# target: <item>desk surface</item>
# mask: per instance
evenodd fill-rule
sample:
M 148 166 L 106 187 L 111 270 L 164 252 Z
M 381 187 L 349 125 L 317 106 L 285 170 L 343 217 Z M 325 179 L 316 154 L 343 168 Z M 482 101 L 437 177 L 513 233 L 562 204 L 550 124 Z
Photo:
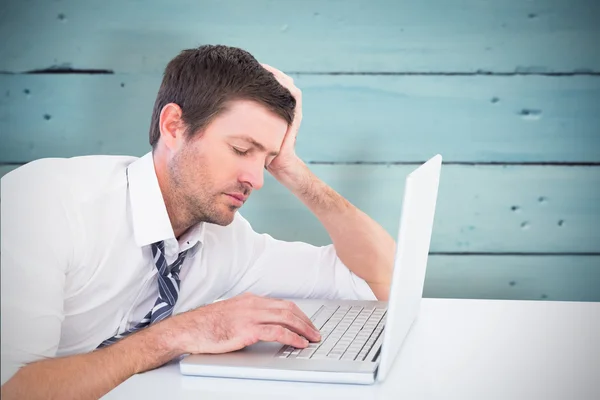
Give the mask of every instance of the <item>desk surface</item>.
M 177 364 L 170 364 L 155 370 L 134 376 L 106 395 L 106 399 L 261 399 L 295 398 L 312 400 L 337 398 L 352 399 L 533 399 L 600 399 L 600 303 L 533 301 L 423 299 L 420 316 L 397 357 L 390 375 L 384 383 L 369 386 L 193 377 L 180 375 Z

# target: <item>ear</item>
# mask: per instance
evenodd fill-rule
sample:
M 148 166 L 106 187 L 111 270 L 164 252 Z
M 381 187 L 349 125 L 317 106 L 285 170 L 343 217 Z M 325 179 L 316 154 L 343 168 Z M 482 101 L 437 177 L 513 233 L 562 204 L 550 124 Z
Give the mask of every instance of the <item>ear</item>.
M 172 150 L 178 149 L 184 143 L 185 124 L 182 118 L 182 110 L 176 103 L 169 103 L 162 108 L 159 121 L 159 127 L 162 141 L 166 147 Z

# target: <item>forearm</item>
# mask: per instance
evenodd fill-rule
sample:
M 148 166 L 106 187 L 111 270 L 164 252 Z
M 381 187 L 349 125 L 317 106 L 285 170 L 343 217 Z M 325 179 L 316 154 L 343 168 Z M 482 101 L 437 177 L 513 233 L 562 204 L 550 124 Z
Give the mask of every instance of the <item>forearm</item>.
M 1 387 L 1 396 L 3 400 L 16 399 L 96 399 L 102 396 L 136 373 L 155 368 L 169 361 L 178 355 L 163 341 L 161 333 L 165 326 L 156 326 L 139 332 L 110 346 L 90 353 L 44 360 L 32 363 L 22 368 L 8 381 Z
M 337 254 L 344 264 L 352 271 L 367 282 L 379 300 L 388 300 L 395 249 L 395 241 L 381 226 L 314 175 L 303 162 L 295 172 L 295 176 L 278 177 L 279 180 L 311 210 L 324 226 L 331 238 Z

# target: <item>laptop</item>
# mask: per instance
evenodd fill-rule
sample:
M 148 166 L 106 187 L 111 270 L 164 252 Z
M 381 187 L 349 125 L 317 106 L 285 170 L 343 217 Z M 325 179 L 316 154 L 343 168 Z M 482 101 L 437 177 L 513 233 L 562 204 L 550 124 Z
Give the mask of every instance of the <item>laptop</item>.
M 418 317 L 423 290 L 437 198 L 442 159 L 441 155 L 437 154 L 406 176 L 389 301 L 292 299 L 321 332 L 321 341 L 300 349 L 274 342 L 260 342 L 237 351 L 221 354 L 205 354 L 187 355 L 179 361 L 180 371 L 183 375 L 316 382 L 366 384 L 384 381 L 405 340 Z

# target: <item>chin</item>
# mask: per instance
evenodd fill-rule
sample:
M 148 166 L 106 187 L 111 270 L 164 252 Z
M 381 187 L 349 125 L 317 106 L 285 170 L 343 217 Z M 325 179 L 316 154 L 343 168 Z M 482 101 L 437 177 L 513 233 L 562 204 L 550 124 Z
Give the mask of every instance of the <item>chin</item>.
M 225 207 L 228 210 L 211 216 L 205 221 L 210 223 L 222 226 L 226 226 L 232 223 L 238 208 Z

